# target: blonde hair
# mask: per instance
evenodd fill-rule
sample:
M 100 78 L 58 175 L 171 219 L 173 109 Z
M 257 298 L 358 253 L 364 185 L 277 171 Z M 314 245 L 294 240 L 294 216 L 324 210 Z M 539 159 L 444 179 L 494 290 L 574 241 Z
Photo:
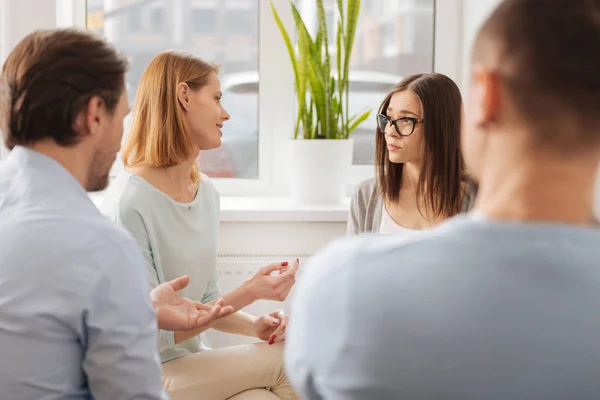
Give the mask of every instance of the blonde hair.
M 218 73 L 218 66 L 204 61 L 187 53 L 175 51 L 165 51 L 154 57 L 145 70 L 138 86 L 133 111 L 133 119 L 131 129 L 123 150 L 123 162 L 125 166 L 129 167 L 144 163 L 149 166 L 161 168 L 171 167 L 187 160 L 192 156 L 192 150 L 193 146 L 177 96 L 177 85 L 183 81 L 194 91 L 206 85 L 211 72 Z M 198 182 L 200 178 L 198 167 L 194 164 L 191 176 L 192 181 Z

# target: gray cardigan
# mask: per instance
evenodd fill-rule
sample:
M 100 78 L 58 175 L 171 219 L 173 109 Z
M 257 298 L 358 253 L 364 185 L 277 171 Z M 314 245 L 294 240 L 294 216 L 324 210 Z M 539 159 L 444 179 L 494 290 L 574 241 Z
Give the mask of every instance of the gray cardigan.
M 347 235 L 351 236 L 367 232 L 378 232 L 380 227 L 383 204 L 383 200 L 382 196 L 377 189 L 377 183 L 375 177 L 359 183 L 351 200 L 350 210 L 347 228 Z M 467 212 L 473 207 L 476 194 L 476 188 L 474 184 L 469 182 L 466 186 L 463 198 L 461 212 Z

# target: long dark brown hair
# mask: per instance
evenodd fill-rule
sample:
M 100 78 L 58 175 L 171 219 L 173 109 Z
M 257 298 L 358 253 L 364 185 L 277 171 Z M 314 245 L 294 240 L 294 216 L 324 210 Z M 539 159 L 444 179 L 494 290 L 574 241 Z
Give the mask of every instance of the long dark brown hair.
M 417 187 L 417 205 L 425 204 L 426 216 L 429 220 L 441 217 L 450 217 L 460 213 L 463 193 L 463 182 L 467 176 L 460 148 L 460 134 L 462 114 L 462 100 L 459 88 L 451 79 L 441 74 L 431 73 L 408 76 L 404 79 L 386 96 L 379 109 L 379 113 L 386 114 L 392 96 L 397 93 L 409 90 L 419 98 L 423 109 L 423 144 L 420 175 Z M 384 133 L 377 128 L 376 133 L 376 175 L 379 190 L 387 202 L 393 203 L 398 202 L 402 185 L 403 164 L 389 162 L 388 151 Z

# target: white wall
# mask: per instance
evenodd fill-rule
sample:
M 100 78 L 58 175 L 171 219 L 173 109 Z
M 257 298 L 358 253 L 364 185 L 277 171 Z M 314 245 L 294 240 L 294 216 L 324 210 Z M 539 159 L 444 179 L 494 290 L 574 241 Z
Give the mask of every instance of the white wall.
M 470 71 L 470 65 L 471 49 L 476 35 L 481 25 L 494 9 L 496 5 L 500 3 L 500 0 L 463 0 L 463 63 L 462 61 L 463 69 L 462 89 L 465 89 Z
M 16 44 L 28 34 L 35 30 L 52 28 L 56 27 L 56 0 L 0 0 L 0 65 L 2 65 Z M 7 151 L 1 143 L 0 146 L 0 159 L 6 155 Z M 35 9 L 35 13 L 31 11 Z
M 4 61 L 10 52 L 19 41 L 28 34 L 35 30 L 52 28 L 56 27 L 56 0 L 0 0 L 0 63 L 4 64 Z M 35 9 L 35 13 L 31 11 Z

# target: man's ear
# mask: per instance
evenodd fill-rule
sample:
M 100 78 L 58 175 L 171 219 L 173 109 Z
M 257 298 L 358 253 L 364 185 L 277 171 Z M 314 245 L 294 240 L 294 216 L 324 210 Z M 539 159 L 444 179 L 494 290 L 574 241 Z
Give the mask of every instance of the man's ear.
M 476 126 L 481 127 L 495 121 L 500 111 L 502 101 L 502 97 L 500 77 L 497 73 L 484 66 L 474 66 L 472 70 L 472 82 L 471 87 L 472 107 L 471 111 L 473 120 Z
M 93 96 L 84 108 L 80 112 L 75 119 L 75 129 L 82 137 L 87 135 L 94 136 L 98 134 L 103 111 L 106 109 L 104 100 L 98 96 Z
M 177 85 L 177 97 L 180 104 L 183 108 L 184 110 L 188 110 L 189 108 L 189 95 L 190 89 L 188 85 L 186 83 L 182 82 Z

